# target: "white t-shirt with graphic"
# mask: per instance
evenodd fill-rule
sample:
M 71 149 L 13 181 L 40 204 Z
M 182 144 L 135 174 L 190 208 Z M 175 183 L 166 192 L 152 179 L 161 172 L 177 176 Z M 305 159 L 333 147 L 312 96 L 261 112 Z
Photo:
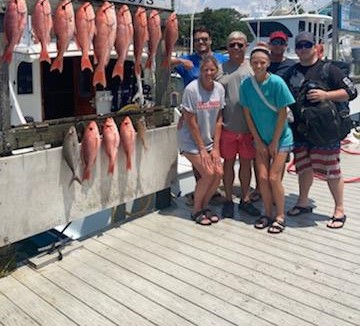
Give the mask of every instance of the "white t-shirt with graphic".
M 224 108 L 225 102 L 225 91 L 222 85 L 215 81 L 213 91 L 208 91 L 203 88 L 199 80 L 193 80 L 184 90 L 182 102 L 182 110 L 195 114 L 202 138 L 207 150 L 211 150 L 213 146 L 216 122 L 219 112 Z M 178 129 L 178 144 L 180 152 L 185 152 L 193 154 L 198 154 L 199 150 L 191 134 L 188 124 L 184 121 L 183 125 Z

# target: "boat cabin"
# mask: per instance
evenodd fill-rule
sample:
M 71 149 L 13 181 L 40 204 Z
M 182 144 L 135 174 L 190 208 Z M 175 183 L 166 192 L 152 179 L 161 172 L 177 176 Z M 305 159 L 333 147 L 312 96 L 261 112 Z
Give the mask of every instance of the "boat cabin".
M 254 39 L 249 46 L 250 51 L 258 41 L 268 42 L 270 34 L 275 31 L 283 31 L 288 37 L 288 46 L 286 56 L 293 59 L 297 58 L 295 51 L 295 38 L 297 34 L 304 31 L 308 31 L 314 34 L 317 43 L 324 43 L 325 57 L 330 57 L 332 49 L 331 43 L 332 31 L 332 17 L 324 15 L 314 14 L 299 14 L 297 15 L 284 15 L 260 17 L 253 17 L 243 18 L 242 21 L 246 22 L 254 38 Z

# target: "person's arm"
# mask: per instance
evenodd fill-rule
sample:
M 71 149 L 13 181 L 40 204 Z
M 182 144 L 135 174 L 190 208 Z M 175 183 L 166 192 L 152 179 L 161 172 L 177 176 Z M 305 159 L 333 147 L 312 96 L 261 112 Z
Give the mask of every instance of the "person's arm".
M 349 96 L 348 92 L 344 89 L 340 89 L 327 91 L 326 90 L 318 89 L 313 89 L 309 90 L 306 96 L 309 101 L 312 102 L 326 101 L 326 100 L 330 101 L 339 102 L 344 102 L 349 100 Z
M 215 128 L 215 130 L 213 148 L 210 154 L 216 170 L 221 174 L 223 173 L 222 165 L 220 155 L 220 140 L 223 122 L 223 117 L 222 110 L 221 109 L 217 117 Z
M 200 128 L 197 122 L 196 114 L 188 112 L 189 111 L 184 110 L 183 112 L 184 118 L 188 126 L 193 139 L 199 150 L 199 152 L 201 159 L 202 164 L 206 170 L 213 172 L 213 166 L 211 158 L 202 139 L 201 135 Z
M 268 147 L 270 155 L 273 157 L 277 154 L 279 141 L 282 134 L 287 116 L 286 107 L 279 109 L 278 113 L 278 117 L 273 136 L 272 140 Z
M 262 156 L 267 154 L 267 148 L 260 137 L 256 127 L 252 119 L 251 114 L 248 108 L 247 107 L 243 107 L 245 119 L 247 123 L 249 129 L 254 139 L 256 149 L 260 154 Z
M 191 70 L 194 66 L 192 61 L 190 60 L 178 57 L 172 57 L 171 60 L 171 65 L 174 66 L 183 65 L 186 70 Z

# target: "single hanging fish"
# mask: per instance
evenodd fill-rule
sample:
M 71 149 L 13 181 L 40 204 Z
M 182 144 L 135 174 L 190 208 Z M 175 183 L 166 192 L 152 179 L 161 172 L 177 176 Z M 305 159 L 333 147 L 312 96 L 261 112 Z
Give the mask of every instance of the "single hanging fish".
M 35 5 L 33 10 L 32 19 L 32 25 L 33 31 L 35 38 L 35 43 L 40 42 L 41 45 L 40 62 L 45 61 L 51 64 L 51 60 L 47 48 L 51 40 L 51 31 L 53 27 L 53 21 L 51 13 L 51 6 L 49 0 L 38 0 Z
M 81 184 L 80 176 L 79 178 L 78 174 L 78 170 L 80 159 L 80 146 L 76 129 L 74 126 L 71 126 L 65 136 L 63 144 L 62 153 L 64 159 L 72 172 L 72 177 L 70 181 L 69 188 L 73 182 L 76 181 Z

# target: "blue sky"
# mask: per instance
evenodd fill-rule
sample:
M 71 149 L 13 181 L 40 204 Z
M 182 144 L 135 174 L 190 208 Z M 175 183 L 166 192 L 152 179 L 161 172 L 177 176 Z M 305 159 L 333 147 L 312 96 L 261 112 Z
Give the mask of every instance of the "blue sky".
M 264 13 L 264 14 L 268 13 L 275 4 L 275 0 L 259 0 L 255 1 L 251 0 L 175 0 L 175 10 L 180 13 L 192 13 L 193 11 L 197 12 L 202 11 L 206 6 L 213 9 L 226 8 L 233 8 L 244 14 Z M 308 9 L 312 8 L 326 4 L 330 2 L 330 0 L 306 0 L 302 1 Z

